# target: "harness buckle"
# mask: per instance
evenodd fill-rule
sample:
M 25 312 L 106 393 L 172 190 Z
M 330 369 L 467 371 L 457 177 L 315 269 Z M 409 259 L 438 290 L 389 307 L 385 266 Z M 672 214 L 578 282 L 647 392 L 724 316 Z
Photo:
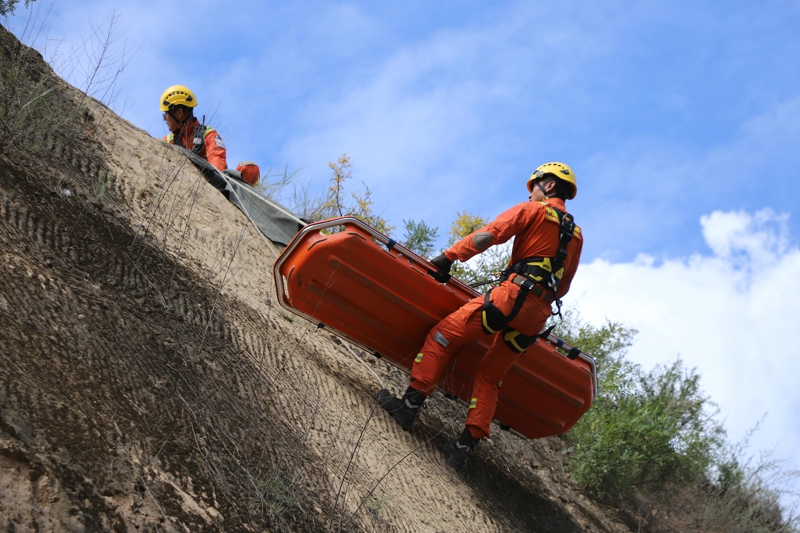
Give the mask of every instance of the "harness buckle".
M 533 290 L 536 285 L 533 281 L 522 276 L 519 276 L 522 278 L 519 283 L 518 283 L 521 288 L 524 288 L 530 291 Z

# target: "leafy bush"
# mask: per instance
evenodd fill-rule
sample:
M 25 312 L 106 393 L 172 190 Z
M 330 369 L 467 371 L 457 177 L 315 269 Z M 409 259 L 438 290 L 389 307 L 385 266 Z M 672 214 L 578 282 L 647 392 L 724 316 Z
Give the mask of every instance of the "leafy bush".
M 722 429 L 704 413 L 709 401 L 699 391 L 697 374 L 683 368 L 681 361 L 676 361 L 672 365 L 660 367 L 649 373 L 642 373 L 634 366 L 634 372 L 619 380 L 620 387 L 609 396 L 601 397 L 596 405 L 576 426 L 568 436 L 571 471 L 576 479 L 588 492 L 601 498 L 624 497 L 643 487 L 653 490 L 675 483 L 682 484 L 692 482 L 704 473 L 711 463 L 713 450 L 719 445 Z
M 555 331 L 559 336 L 594 356 L 597 360 L 600 395 L 587 413 L 564 437 L 567 469 L 587 494 L 609 502 L 624 503 L 634 495 L 648 497 L 664 506 L 673 504 L 690 511 L 693 525 L 703 531 L 748 532 L 793 532 L 796 518 L 782 508 L 775 481 L 797 479 L 798 473 L 780 471 L 777 462 L 761 460 L 755 468 L 743 459 L 745 448 L 728 445 L 724 429 L 715 418 L 716 407 L 700 388 L 700 376 L 693 370 L 687 370 L 680 359 L 647 372 L 624 358 L 637 331 L 609 321 L 600 327 L 582 323 L 574 312 L 567 312 Z M 778 471 L 779 480 L 768 477 Z
M 714 406 L 700 389 L 698 375 L 692 370 L 686 370 L 680 360 L 647 372 L 625 359 L 625 349 L 631 345 L 636 331 L 609 321 L 599 329 L 587 324 L 577 324 L 574 315 L 570 315 L 559 327 L 558 334 L 592 354 L 597 358 L 600 395 L 592 407 L 566 436 L 569 470 L 586 492 L 601 499 L 624 498 L 643 487 L 654 491 L 675 484 L 685 485 L 694 481 L 710 467 L 714 453 L 722 445 L 723 429 L 713 418 Z
M 497 285 L 496 280 L 503 269 L 507 267 L 511 256 L 511 248 L 509 243 L 492 247 L 464 263 L 457 262 L 453 266 L 451 273 L 461 281 L 472 286 L 480 291 L 485 292 Z M 448 233 L 448 247 L 488 224 L 490 219 L 464 211 L 458 213 Z
M 333 172 L 330 178 L 328 190 L 322 197 L 310 198 L 306 189 L 299 194 L 295 191 L 292 210 L 296 212 L 304 219 L 311 222 L 342 216 L 353 216 L 373 227 L 388 236 L 396 227 L 390 225 L 385 218 L 373 212 L 373 202 L 370 189 L 362 182 L 365 190 L 363 194 L 356 192 L 350 192 L 350 199 L 345 193 L 345 183 L 352 178 L 352 163 L 350 157 L 343 153 L 335 162 L 329 162 L 329 167 Z M 278 182 L 271 190 L 270 195 L 278 199 L 280 191 L 292 181 L 292 175 L 288 178 Z
M 435 248 L 435 242 L 438 237 L 438 228 L 432 228 L 425 223 L 424 220 L 417 223 L 413 219 L 407 220 L 403 220 L 405 231 L 403 245 L 410 250 L 427 259 L 432 259 Z
M 19 0 L 0 0 L 0 16 L 5 16 L 14 14 L 16 8 L 16 4 L 18 4 Z M 25 7 L 29 7 L 30 3 L 36 0 L 25 0 Z
M 569 468 L 577 482 L 590 494 L 602 499 L 623 498 L 642 488 L 654 490 L 670 484 L 686 484 L 694 481 L 705 473 L 711 464 L 714 453 L 721 445 L 724 431 L 713 418 L 714 406 L 700 389 L 698 375 L 692 370 L 686 370 L 680 360 L 647 372 L 625 359 L 625 352 L 637 332 L 610 321 L 598 328 L 585 324 L 577 324 L 573 314 L 559 328 L 559 334 L 593 354 L 597 358 L 599 370 L 599 388 L 602 393 L 590 410 L 566 436 Z

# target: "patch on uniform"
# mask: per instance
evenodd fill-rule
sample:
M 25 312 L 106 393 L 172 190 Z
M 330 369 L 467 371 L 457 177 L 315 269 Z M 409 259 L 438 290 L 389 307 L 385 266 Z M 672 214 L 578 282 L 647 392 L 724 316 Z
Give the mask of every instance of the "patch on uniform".
M 215 136 L 215 142 L 218 147 L 224 149 L 226 148 L 224 143 L 220 136 L 216 135 Z
M 545 215 L 547 220 L 550 220 L 555 222 L 559 222 L 558 216 L 557 212 L 553 209 L 549 207 L 545 207 Z
M 469 406 L 469 409 L 475 409 L 477 406 L 477 398 L 471 398 Z
M 416 357 L 415 359 L 415 363 L 420 363 L 423 357 L 423 353 L 419 353 Z
M 434 335 L 433 338 L 435 341 L 444 347 L 447 347 L 449 344 L 449 340 L 446 339 L 441 333 L 437 331 Z
M 483 252 L 491 246 L 493 238 L 491 232 L 479 232 L 472 235 L 474 236 L 472 238 L 475 246 L 479 251 Z

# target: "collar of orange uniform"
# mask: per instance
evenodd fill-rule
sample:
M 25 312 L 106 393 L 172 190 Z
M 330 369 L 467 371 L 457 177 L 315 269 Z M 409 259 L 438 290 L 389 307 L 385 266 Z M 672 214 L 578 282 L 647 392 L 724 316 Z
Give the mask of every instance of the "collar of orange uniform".
M 563 212 L 566 212 L 565 203 L 563 199 L 552 197 L 547 199 L 539 202 L 544 205 L 548 205 L 556 208 Z

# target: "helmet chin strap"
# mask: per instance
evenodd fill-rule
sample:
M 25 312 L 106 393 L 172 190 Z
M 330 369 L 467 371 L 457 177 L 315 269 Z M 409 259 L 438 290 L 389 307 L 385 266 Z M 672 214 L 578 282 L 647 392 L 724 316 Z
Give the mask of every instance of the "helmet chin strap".
M 167 111 L 169 112 L 168 113 L 178 125 L 177 130 L 178 131 L 180 131 L 185 123 L 188 119 L 188 118 L 182 121 L 179 121 L 177 117 L 173 114 L 173 110 L 171 109 Z
M 549 197 L 548 193 L 539 181 L 536 181 L 534 184 L 540 189 L 544 196 L 543 200 L 547 200 Z

